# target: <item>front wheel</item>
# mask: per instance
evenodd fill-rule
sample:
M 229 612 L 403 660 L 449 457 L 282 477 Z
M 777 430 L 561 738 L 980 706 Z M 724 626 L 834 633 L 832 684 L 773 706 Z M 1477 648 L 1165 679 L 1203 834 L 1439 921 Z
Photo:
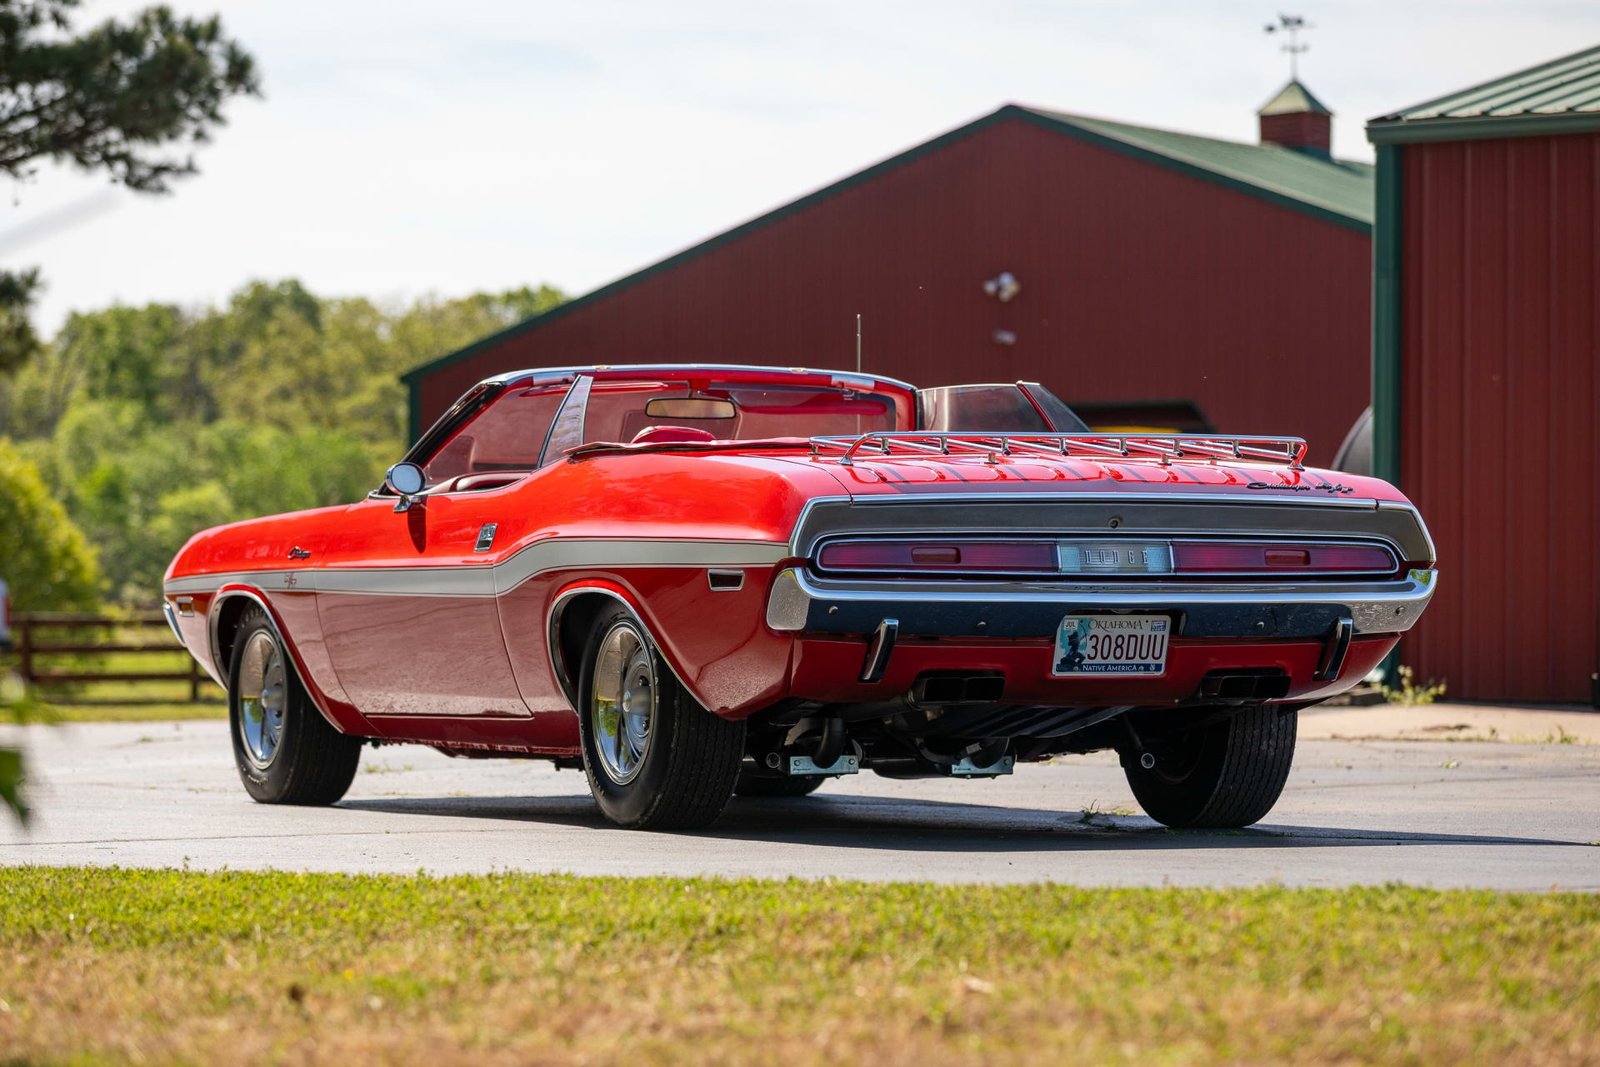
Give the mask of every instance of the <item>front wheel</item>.
M 264 611 L 252 606 L 241 618 L 234 643 L 228 687 L 230 730 L 236 764 L 245 789 L 257 802 L 303 805 L 330 805 L 342 798 L 352 782 L 359 762 L 361 741 L 336 731 L 311 702 L 278 635 Z
M 596 620 L 584 660 L 579 718 L 583 760 L 591 791 L 603 814 L 616 825 L 638 829 L 693 829 L 709 825 L 723 812 L 731 796 L 743 757 L 745 730 L 743 722 L 729 722 L 702 708 L 676 680 L 641 623 L 628 608 L 619 607 Z
M 1297 732 L 1297 710 L 1262 706 L 1245 709 L 1225 720 L 1198 727 L 1140 753 L 1125 754 L 1123 760 L 1127 780 L 1140 805 L 1150 817 L 1168 826 L 1184 828 L 1240 828 L 1257 822 L 1271 810 L 1283 791 L 1292 763 Z

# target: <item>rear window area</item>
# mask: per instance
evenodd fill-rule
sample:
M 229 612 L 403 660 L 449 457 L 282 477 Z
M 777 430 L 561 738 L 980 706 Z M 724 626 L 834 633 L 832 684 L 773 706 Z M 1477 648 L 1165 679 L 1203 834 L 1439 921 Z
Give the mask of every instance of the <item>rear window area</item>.
M 823 436 L 895 430 L 894 404 L 886 397 L 831 389 L 800 386 L 717 385 L 692 391 L 681 385 L 596 382 L 587 401 L 581 443 L 608 442 L 627 443 L 649 428 L 672 426 L 704 431 L 719 440 L 756 440 L 774 438 Z M 680 412 L 693 406 L 682 402 L 696 400 L 726 401 L 727 405 L 703 405 L 706 414 L 687 418 Z

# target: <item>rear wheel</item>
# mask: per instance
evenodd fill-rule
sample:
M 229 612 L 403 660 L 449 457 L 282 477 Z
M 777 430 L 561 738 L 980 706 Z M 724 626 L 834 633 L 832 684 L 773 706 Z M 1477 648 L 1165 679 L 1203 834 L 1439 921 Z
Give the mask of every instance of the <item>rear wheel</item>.
M 805 776 L 785 777 L 756 775 L 741 769 L 734 788 L 734 795 L 745 798 L 790 798 L 808 795 L 818 789 L 825 780 L 823 776 Z
M 329 805 L 341 799 L 353 780 L 359 760 L 361 740 L 337 732 L 312 704 L 274 627 L 262 609 L 253 606 L 242 615 L 234 644 L 228 683 L 230 731 L 237 768 L 246 791 L 258 802 L 304 805 Z
M 585 770 L 592 792 L 604 816 L 619 826 L 640 829 L 689 829 L 707 826 L 723 812 L 731 796 L 743 757 L 745 724 L 724 720 L 699 705 L 676 680 L 640 621 L 626 607 L 618 607 L 595 620 L 584 661 L 580 707 L 580 732 Z
M 1141 752 L 1123 755 L 1126 777 L 1137 800 L 1149 816 L 1170 827 L 1239 828 L 1263 819 L 1279 799 L 1291 768 L 1297 731 L 1297 711 L 1257 705 L 1227 719 L 1190 730 Z

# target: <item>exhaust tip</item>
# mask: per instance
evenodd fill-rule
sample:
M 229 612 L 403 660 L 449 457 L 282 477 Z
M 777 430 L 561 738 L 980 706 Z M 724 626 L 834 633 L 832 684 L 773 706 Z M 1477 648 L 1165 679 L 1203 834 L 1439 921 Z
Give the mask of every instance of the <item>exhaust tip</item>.
M 1001 672 L 931 672 L 917 677 L 910 694 L 911 703 L 918 706 L 993 703 L 1004 697 L 1005 677 Z
M 1264 668 L 1252 670 L 1223 670 L 1210 672 L 1202 678 L 1197 694 L 1200 699 L 1228 702 L 1250 702 L 1280 699 L 1288 695 L 1291 680 L 1288 673 L 1280 668 Z

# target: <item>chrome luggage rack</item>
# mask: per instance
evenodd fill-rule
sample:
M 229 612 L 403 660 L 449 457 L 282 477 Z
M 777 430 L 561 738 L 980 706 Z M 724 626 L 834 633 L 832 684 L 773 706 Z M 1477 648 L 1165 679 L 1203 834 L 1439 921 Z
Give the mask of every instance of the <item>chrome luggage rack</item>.
M 811 456 L 822 459 L 837 457 L 839 464 L 849 466 L 857 459 L 870 460 L 896 456 L 983 456 L 993 464 L 1002 456 L 1156 459 L 1163 467 L 1175 460 L 1227 460 L 1265 462 L 1284 465 L 1293 470 L 1302 470 L 1307 446 L 1305 439 L 1293 437 L 1190 435 L 928 432 L 877 432 L 854 436 L 827 436 L 810 438 Z

